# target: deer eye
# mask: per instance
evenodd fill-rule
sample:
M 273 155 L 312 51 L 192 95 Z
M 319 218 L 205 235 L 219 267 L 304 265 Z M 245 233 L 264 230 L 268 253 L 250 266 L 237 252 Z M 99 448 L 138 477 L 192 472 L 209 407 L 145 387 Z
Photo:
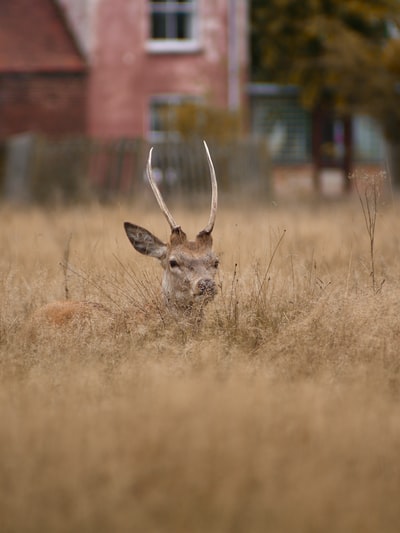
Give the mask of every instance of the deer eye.
M 170 259 L 169 264 L 171 268 L 175 268 L 179 266 L 177 261 L 174 259 Z
M 219 264 L 219 260 L 217 259 L 214 261 L 214 265 L 213 263 L 214 268 L 218 268 Z

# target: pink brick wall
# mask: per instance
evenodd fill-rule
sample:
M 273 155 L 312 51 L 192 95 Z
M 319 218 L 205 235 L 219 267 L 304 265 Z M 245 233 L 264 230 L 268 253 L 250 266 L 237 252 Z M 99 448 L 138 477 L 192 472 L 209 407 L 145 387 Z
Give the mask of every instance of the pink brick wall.
M 28 131 L 37 132 L 54 136 L 82 133 L 86 131 L 85 114 L 86 104 L 85 97 L 86 91 L 85 87 L 86 81 L 84 74 L 32 74 L 28 75 L 8 74 L 0 74 L 0 139 L 11 135 Z
M 149 117 L 148 112 L 150 99 L 152 95 L 169 94 L 197 95 L 207 99 L 210 104 L 221 107 L 228 107 L 228 0 L 198 0 L 200 19 L 200 49 L 192 53 L 151 53 L 146 48 L 148 37 L 148 0 L 97 0 L 92 11 L 91 30 L 92 36 L 89 54 L 91 69 L 89 80 L 88 117 L 88 129 L 90 134 L 103 137 L 144 136 L 148 135 Z M 239 45 L 241 81 L 245 81 L 247 55 L 246 51 L 245 0 L 238 0 L 239 10 L 238 41 Z M 69 0 L 70 10 L 74 0 Z

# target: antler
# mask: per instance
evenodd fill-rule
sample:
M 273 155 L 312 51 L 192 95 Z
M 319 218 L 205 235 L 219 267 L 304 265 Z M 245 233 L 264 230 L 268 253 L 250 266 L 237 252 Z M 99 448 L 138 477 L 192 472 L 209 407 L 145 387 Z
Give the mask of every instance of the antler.
M 215 222 L 217 210 L 218 196 L 218 191 L 216 175 L 215 171 L 209 151 L 207 144 L 205 140 L 203 140 L 204 145 L 206 152 L 208 164 L 209 165 L 211 182 L 212 190 L 211 207 L 209 220 L 207 226 L 198 234 L 206 234 L 210 235 L 213 229 Z
M 147 170 L 147 176 L 152 189 L 160 208 L 167 220 L 170 226 L 172 232 L 180 230 L 180 226 L 176 224 L 176 223 L 167 207 L 157 186 L 153 178 L 152 174 L 151 161 L 153 148 L 151 148 L 149 154 L 146 170 Z
M 203 141 L 206 152 L 208 164 L 209 166 L 212 190 L 211 207 L 209 221 L 205 228 L 199 232 L 199 235 L 210 235 L 213 229 L 215 223 L 218 199 L 218 189 L 215 171 L 209 151 L 206 141 Z M 157 185 L 154 180 L 152 173 L 151 162 L 153 148 L 151 148 L 149 154 L 146 170 L 147 170 L 147 176 L 152 189 L 160 208 L 167 220 L 170 226 L 172 232 L 180 232 L 180 226 L 176 223 L 166 205 L 159 190 Z

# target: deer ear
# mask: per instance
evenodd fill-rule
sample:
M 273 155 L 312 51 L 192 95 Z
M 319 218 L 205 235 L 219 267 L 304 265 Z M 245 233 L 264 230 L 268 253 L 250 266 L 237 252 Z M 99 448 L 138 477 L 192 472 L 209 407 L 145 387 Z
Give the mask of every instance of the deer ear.
M 126 222 L 125 221 L 124 227 L 129 240 L 136 250 L 142 254 L 157 258 L 161 260 L 165 257 L 167 249 L 167 245 L 160 240 L 147 230 L 139 226 Z

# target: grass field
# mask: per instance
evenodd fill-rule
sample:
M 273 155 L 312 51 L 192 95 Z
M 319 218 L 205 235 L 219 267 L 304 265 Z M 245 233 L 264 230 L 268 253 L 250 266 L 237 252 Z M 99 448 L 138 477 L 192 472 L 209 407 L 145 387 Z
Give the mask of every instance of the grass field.
M 167 316 L 159 301 L 161 270 L 157 262 L 135 253 L 124 234 L 122 224 L 125 219 L 146 227 L 162 238 L 167 238 L 167 224 L 160 213 L 137 205 L 93 206 L 48 210 L 0 207 L 0 532 L 208 532 L 398 532 L 400 521 L 400 206 L 397 200 L 380 201 L 376 222 L 374 252 L 375 288 L 371 280 L 370 241 L 358 198 L 341 202 L 254 206 L 220 207 L 214 234 L 215 248 L 220 255 L 219 294 L 207 310 L 203 325 L 196 330 Z M 99 313 L 59 329 L 31 316 L 44 304 L 67 297 L 74 299 L 88 299 L 105 304 L 111 313 Z M 191 237 L 205 224 L 206 212 L 176 208 L 173 213 Z M 60 265 L 68 259 L 68 270 Z

